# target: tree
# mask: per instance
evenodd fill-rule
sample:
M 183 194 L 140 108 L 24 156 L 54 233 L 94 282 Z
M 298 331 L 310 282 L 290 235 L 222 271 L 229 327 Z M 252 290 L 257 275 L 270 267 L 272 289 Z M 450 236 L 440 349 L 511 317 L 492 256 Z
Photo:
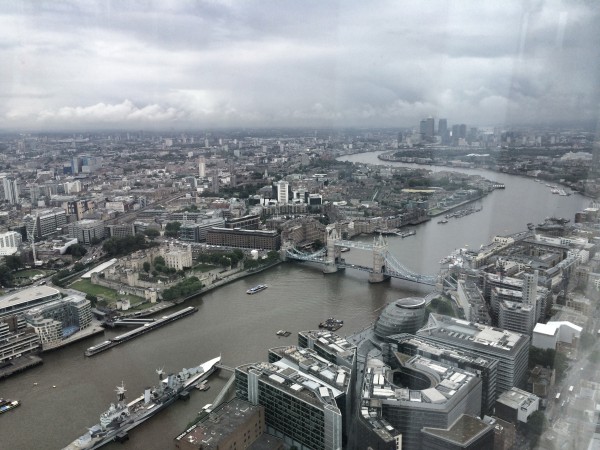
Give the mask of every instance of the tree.
M 67 253 L 72 255 L 73 258 L 80 258 L 84 256 L 87 252 L 87 250 L 83 245 L 79 244 L 74 244 L 70 246 L 69 246 L 67 250 Z
M 161 266 L 165 266 L 166 263 L 165 262 L 164 257 L 163 257 L 159 255 L 155 257 L 153 262 L 155 266 L 159 265 Z
M 143 270 L 147 273 L 149 273 L 151 268 L 151 264 L 149 262 L 145 261 L 143 264 Z
M 160 231 L 154 228 L 149 228 L 145 230 L 144 233 L 148 238 L 153 239 L 159 236 L 160 236 Z
M 79 272 L 85 269 L 85 265 L 80 262 L 78 262 L 74 265 L 73 270 L 74 273 Z
M 534 436 L 534 440 L 536 441 L 542 433 L 547 424 L 547 421 L 543 412 L 541 411 L 536 411 L 530 415 L 527 422 L 527 431 Z
M 13 277 L 11 272 L 8 268 L 7 266 L 3 265 L 1 266 L 0 267 L 0 283 L 2 287 L 11 287 L 13 284 Z
M 20 256 L 16 255 L 8 255 L 6 256 L 5 257 L 5 261 L 6 267 L 10 270 L 16 270 L 20 268 L 24 265 L 22 260 Z
M 181 223 L 176 221 L 177 222 L 170 222 L 166 224 L 165 231 L 165 236 L 172 237 L 177 237 L 178 235 L 179 230 L 181 226 Z

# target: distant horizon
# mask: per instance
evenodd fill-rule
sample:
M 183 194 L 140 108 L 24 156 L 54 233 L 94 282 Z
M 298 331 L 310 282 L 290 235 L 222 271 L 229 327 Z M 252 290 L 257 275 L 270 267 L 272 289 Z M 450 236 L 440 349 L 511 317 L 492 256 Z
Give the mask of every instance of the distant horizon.
M 57 135 L 71 134 L 112 133 L 150 133 L 154 134 L 167 133 L 179 133 L 202 134 L 214 132 L 228 132 L 232 133 L 244 131 L 254 131 L 265 132 L 270 130 L 274 132 L 291 131 L 297 132 L 302 131 L 310 132 L 319 131 L 343 132 L 352 131 L 382 131 L 386 132 L 405 131 L 414 131 L 418 133 L 418 124 L 411 126 L 325 126 L 268 126 L 222 126 L 200 127 L 195 128 L 183 126 L 179 127 L 172 126 L 138 127 L 125 128 L 111 127 L 97 127 L 73 128 L 57 127 L 53 129 L 47 128 L 36 128 L 16 127 L 12 129 L 6 129 L 0 128 L 0 135 L 23 134 L 29 134 L 36 135 L 40 134 Z M 479 125 L 466 123 L 467 128 L 475 128 L 479 130 L 490 129 L 501 129 L 505 131 L 522 131 L 531 130 L 552 132 L 552 130 L 559 131 L 579 131 L 589 133 L 594 133 L 598 131 L 598 124 L 587 122 L 572 122 L 568 123 L 543 124 Z M 449 129 L 454 125 L 460 125 L 461 123 L 448 122 Z M 436 130 L 437 132 L 438 118 L 436 118 Z

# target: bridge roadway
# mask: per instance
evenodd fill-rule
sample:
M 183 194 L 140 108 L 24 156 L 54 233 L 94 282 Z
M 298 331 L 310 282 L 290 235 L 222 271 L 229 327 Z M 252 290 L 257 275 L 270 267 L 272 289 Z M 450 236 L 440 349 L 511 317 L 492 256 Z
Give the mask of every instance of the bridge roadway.
M 406 281 L 410 281 L 431 286 L 436 286 L 435 277 L 429 276 L 417 275 L 419 274 L 411 275 L 404 275 L 398 272 L 394 271 L 391 272 L 386 270 L 382 273 L 387 277 L 402 279 Z M 346 269 L 346 268 L 358 270 L 371 273 L 373 271 L 372 267 L 365 266 L 354 264 L 340 263 L 336 263 L 336 266 L 341 269 Z
M 374 263 L 383 267 L 383 271 L 376 270 L 372 267 L 346 263 L 344 259 L 330 256 L 325 253 L 326 249 L 322 249 L 312 254 L 306 253 L 294 247 L 288 247 L 285 251 L 287 258 L 295 260 L 311 262 L 322 264 L 332 270 L 324 269 L 327 272 L 334 272 L 338 269 L 345 268 L 349 268 L 377 274 L 383 276 L 384 278 L 391 277 L 427 285 L 435 286 L 437 280 L 436 276 L 418 274 L 405 267 L 395 256 L 388 251 L 384 240 L 380 237 L 379 241 L 372 244 L 356 241 L 334 239 L 333 244 L 333 248 L 352 248 L 371 251 L 378 262 Z

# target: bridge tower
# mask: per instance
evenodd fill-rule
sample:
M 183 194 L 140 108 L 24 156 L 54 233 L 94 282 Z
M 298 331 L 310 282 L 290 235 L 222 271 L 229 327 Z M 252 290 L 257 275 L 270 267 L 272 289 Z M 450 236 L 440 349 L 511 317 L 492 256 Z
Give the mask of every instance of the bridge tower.
M 387 252 L 387 244 L 384 239 L 381 233 L 378 238 L 374 238 L 373 249 L 373 271 L 369 275 L 368 281 L 371 283 L 377 283 L 382 282 L 390 278 L 389 276 L 385 274 L 385 262 L 386 264 L 385 256 Z
M 339 250 L 335 244 L 339 237 L 338 233 L 336 229 L 335 225 L 328 225 L 326 228 L 326 238 L 327 254 L 326 263 L 323 269 L 324 274 L 334 273 L 338 271 L 338 268 L 336 262 L 340 255 Z

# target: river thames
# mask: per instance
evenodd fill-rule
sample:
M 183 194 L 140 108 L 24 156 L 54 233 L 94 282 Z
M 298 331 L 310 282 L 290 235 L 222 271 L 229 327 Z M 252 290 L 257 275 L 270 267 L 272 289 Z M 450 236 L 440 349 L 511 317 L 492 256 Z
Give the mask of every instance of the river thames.
M 197 313 L 91 358 L 82 355 L 86 347 L 121 333 L 112 331 L 45 356 L 43 365 L 0 382 L 0 396 L 20 400 L 23 405 L 0 418 L 0 442 L 3 449 L 60 449 L 98 422 L 100 413 L 116 400 L 115 387 L 124 381 L 129 399 L 139 396 L 145 387 L 155 384 L 157 367 L 171 373 L 196 365 L 221 354 L 223 364 L 233 367 L 239 364 L 267 360 L 267 348 L 297 343 L 297 331 L 317 328 L 319 322 L 330 316 L 345 320 L 338 334 L 351 334 L 371 324 L 387 303 L 398 298 L 428 293 L 431 288 L 397 280 L 369 285 L 366 273 L 351 270 L 323 276 L 319 268 L 297 263 L 285 263 L 267 271 L 234 282 L 186 303 L 199 308 Z M 435 219 L 415 227 L 416 235 L 405 238 L 393 237 L 388 239 L 389 249 L 401 262 L 414 271 L 426 274 L 437 274 L 440 259 L 459 247 L 479 248 L 497 234 L 507 234 L 525 230 L 528 222 L 539 223 L 548 215 L 573 219 L 576 212 L 588 206 L 590 200 L 579 195 L 564 197 L 551 194 L 549 187 L 530 179 L 481 170 L 455 170 L 478 175 L 506 184 L 506 189 L 496 191 L 479 201 L 482 211 L 440 225 Z M 182 431 L 204 404 L 211 403 L 230 375 L 225 371 L 208 379 L 212 389 L 205 392 L 193 391 L 188 402 L 179 401 L 130 432 L 130 440 L 124 444 L 110 444 L 106 449 L 152 449 L 161 450 L 173 448 L 173 438 Z M 348 161 L 424 168 L 436 170 L 451 170 L 446 168 L 384 162 L 377 159 L 377 153 L 364 153 L 341 158 Z M 347 261 L 368 262 L 370 256 L 354 249 L 344 255 Z M 260 283 L 268 284 L 268 289 L 252 296 L 245 293 L 248 288 Z M 292 331 L 290 338 L 280 338 L 275 333 L 280 329 Z M 358 240 L 371 241 L 373 236 L 360 236 Z

